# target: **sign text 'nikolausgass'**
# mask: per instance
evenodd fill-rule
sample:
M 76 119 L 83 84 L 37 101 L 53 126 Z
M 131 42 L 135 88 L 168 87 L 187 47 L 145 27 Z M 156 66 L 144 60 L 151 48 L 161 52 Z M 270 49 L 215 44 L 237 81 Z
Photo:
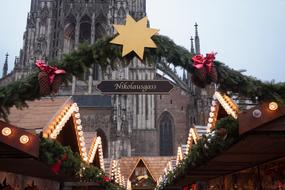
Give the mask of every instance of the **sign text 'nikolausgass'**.
M 116 90 L 141 90 L 142 92 L 146 92 L 150 90 L 154 90 L 157 89 L 157 85 L 155 84 L 150 84 L 152 85 L 146 84 L 134 84 L 134 82 L 117 82 L 119 83 L 115 83 L 114 86 Z
M 106 81 L 102 81 L 97 85 L 97 89 L 101 91 L 101 93 L 106 94 L 157 94 L 167 94 L 173 89 L 173 85 L 170 81 L 164 80 L 121 80 L 117 81 L 113 80 L 104 80 Z

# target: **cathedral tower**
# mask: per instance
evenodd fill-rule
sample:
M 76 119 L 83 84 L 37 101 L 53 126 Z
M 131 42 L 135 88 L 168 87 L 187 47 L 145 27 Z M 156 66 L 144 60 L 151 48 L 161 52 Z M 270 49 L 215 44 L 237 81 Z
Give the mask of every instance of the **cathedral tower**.
M 5 61 L 3 67 L 3 71 L 2 76 L 3 78 L 7 75 L 8 71 L 8 56 L 9 56 L 7 52 L 6 54 Z
M 198 25 L 196 22 L 194 26 L 195 26 L 195 52 L 196 54 L 200 54 L 200 41 L 198 33 Z

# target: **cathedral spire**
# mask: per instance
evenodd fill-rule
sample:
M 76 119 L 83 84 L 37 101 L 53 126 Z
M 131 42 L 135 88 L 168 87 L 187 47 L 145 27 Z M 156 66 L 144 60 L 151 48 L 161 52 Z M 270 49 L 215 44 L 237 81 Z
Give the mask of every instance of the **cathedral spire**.
M 198 32 L 198 25 L 196 22 L 194 26 L 195 26 L 195 48 L 196 54 L 200 54 L 200 42 Z
M 193 39 L 194 40 L 192 36 L 191 35 L 190 41 L 191 39 L 191 47 L 190 52 L 193 54 L 195 54 L 194 45 Z
M 2 78 L 3 78 L 7 75 L 8 69 L 8 58 L 9 54 L 7 52 L 6 54 L 5 57 L 6 55 L 5 62 L 3 67 L 3 71 Z

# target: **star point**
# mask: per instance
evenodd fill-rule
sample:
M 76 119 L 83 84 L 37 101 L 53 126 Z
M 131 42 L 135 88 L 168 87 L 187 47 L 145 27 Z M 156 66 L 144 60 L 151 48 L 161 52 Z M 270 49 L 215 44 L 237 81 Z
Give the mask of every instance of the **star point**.
M 123 46 L 123 49 L 122 56 L 124 56 L 132 52 L 132 51 L 135 52 L 138 57 L 142 60 L 143 58 L 144 53 L 144 49 L 145 47 L 152 48 L 156 48 L 156 45 L 151 38 L 153 35 L 157 34 L 159 30 L 150 28 L 147 27 L 147 21 L 148 21 L 147 17 L 145 17 L 138 21 L 136 21 L 129 15 L 127 15 L 126 20 L 126 24 L 124 25 L 113 25 L 116 30 L 118 34 L 110 43 L 121 45 Z

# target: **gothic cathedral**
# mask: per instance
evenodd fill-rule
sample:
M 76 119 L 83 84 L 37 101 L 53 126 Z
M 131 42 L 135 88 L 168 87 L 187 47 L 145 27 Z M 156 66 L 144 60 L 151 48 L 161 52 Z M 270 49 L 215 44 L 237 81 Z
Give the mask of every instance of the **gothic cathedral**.
M 190 76 L 184 73 L 183 78 L 179 77 L 175 71 L 169 68 L 159 69 L 171 77 L 175 86 L 174 90 L 168 95 L 122 95 L 104 96 L 96 91 L 96 84 L 101 80 L 142 80 L 167 79 L 162 75 L 157 73 L 157 66 L 142 63 L 135 57 L 127 67 L 118 66 L 116 71 L 109 69 L 103 72 L 99 66 L 94 64 L 92 68 L 86 71 L 83 81 L 73 77 L 72 83 L 60 90 L 59 95 L 73 96 L 74 101 L 80 106 L 83 127 L 87 138 L 95 133 L 102 138 L 104 150 L 104 157 L 117 158 L 124 156 L 157 156 L 162 155 L 166 156 L 176 154 L 175 149 L 180 143 L 185 142 L 188 129 L 195 123 L 200 124 L 206 124 L 207 110 L 201 109 L 209 104 L 207 92 L 196 88 L 191 83 Z M 60 59 L 65 55 L 79 47 L 81 43 L 93 44 L 101 37 L 114 34 L 113 24 L 124 24 L 127 13 L 137 20 L 146 16 L 146 0 L 31 0 L 31 6 L 24 35 L 23 47 L 18 58 L 16 58 L 13 71 L 8 74 L 3 72 L 3 77 L 0 81 L 0 85 L 23 78 L 33 72 L 35 60 L 44 59 L 47 63 L 55 59 Z M 196 29 L 195 42 L 195 50 L 192 37 L 192 53 L 200 53 L 200 46 L 197 25 L 195 25 Z M 4 66 L 8 67 L 6 58 Z

